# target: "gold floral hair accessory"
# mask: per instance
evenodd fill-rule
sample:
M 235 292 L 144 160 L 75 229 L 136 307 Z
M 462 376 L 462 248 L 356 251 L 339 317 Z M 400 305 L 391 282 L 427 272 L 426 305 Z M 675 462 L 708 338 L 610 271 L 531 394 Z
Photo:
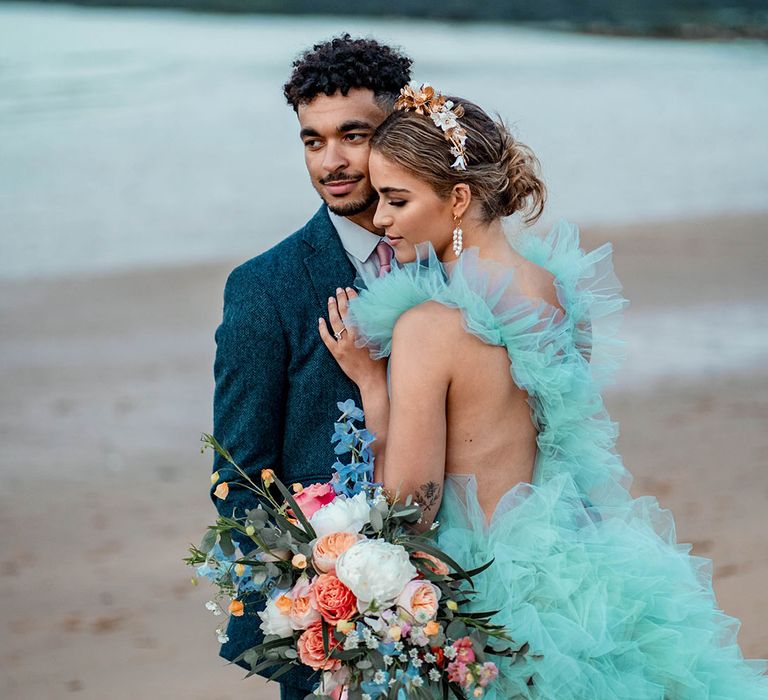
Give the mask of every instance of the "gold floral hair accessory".
M 466 130 L 457 122 L 464 114 L 464 108 L 460 105 L 455 105 L 427 83 L 420 85 L 412 82 L 401 89 L 399 97 L 395 103 L 395 109 L 413 111 L 431 118 L 434 124 L 442 130 L 446 139 L 451 145 L 451 154 L 456 158 L 451 167 L 460 170 L 466 170 Z

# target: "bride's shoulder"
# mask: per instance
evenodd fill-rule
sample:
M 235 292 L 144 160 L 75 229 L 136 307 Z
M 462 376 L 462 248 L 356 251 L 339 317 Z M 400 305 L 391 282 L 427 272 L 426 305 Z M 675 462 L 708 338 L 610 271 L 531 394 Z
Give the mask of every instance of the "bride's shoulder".
M 393 332 L 393 343 L 409 342 L 426 349 L 431 344 L 441 346 L 453 336 L 458 335 L 463 329 L 461 322 L 461 314 L 458 308 L 452 307 L 434 300 L 426 300 L 405 310 L 396 321 Z
M 556 285 L 557 279 L 552 273 L 540 265 L 527 259 L 515 251 L 516 260 L 514 265 L 515 269 L 515 279 L 518 290 L 524 295 L 535 301 L 542 301 L 549 305 L 562 311 L 564 310 L 558 297 Z

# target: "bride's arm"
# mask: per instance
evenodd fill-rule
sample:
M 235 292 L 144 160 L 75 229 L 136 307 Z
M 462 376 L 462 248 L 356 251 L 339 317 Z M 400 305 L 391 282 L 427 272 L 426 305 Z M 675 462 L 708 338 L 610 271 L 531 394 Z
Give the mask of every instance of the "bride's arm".
M 435 302 L 427 302 L 405 312 L 396 323 L 393 335 L 390 369 L 391 399 L 389 426 L 389 437 L 382 465 L 383 473 L 379 479 L 390 492 L 399 492 L 403 499 L 409 494 L 424 508 L 424 516 L 417 529 L 426 531 L 431 525 L 442 502 L 445 470 L 447 433 L 446 400 L 450 384 L 452 352 L 457 340 L 452 334 L 461 327 L 456 321 L 457 312 Z
M 354 329 L 350 328 L 337 340 L 332 333 L 342 328 L 347 309 L 347 297 L 353 298 L 356 294 L 349 290 L 329 299 L 329 326 L 321 318 L 319 325 L 322 339 L 342 369 L 357 385 L 361 392 L 368 430 L 376 434 L 374 480 L 381 483 L 392 494 L 399 494 L 402 501 L 410 494 L 424 509 L 424 517 L 418 529 L 429 529 L 442 501 L 445 464 L 446 438 L 446 400 L 450 379 L 451 350 L 457 340 L 451 334 L 462 329 L 455 317 L 457 312 L 435 302 L 427 302 L 405 312 L 396 323 L 393 335 L 390 368 L 391 399 L 387 385 L 385 361 L 372 360 L 367 349 L 356 347 Z

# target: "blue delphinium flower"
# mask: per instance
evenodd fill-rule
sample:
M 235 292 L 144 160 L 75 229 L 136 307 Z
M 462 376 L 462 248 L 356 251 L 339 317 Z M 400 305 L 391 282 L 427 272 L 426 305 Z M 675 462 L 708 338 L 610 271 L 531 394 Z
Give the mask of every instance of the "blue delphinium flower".
M 229 556 L 225 555 L 218 542 L 217 542 L 208 554 L 205 563 L 197 568 L 197 572 L 198 576 L 207 578 L 213 582 L 218 582 L 228 571 L 231 564 L 237 558 L 234 553 Z
M 350 464 L 344 464 L 341 460 L 337 460 L 332 467 L 333 471 L 331 482 L 336 493 L 352 497 L 372 485 L 374 455 L 370 447 L 375 440 L 375 435 L 364 428 L 355 427 L 355 421 L 364 420 L 364 414 L 351 399 L 337 404 L 339 409 L 342 413 L 338 421 L 334 423 L 334 431 L 330 442 L 335 445 L 334 450 L 335 454 L 340 455 L 351 453 Z
M 337 407 L 342 413 L 340 420 L 347 418 L 354 420 L 362 421 L 364 418 L 364 414 L 362 410 L 357 407 L 353 399 L 349 399 L 344 402 L 338 402 Z

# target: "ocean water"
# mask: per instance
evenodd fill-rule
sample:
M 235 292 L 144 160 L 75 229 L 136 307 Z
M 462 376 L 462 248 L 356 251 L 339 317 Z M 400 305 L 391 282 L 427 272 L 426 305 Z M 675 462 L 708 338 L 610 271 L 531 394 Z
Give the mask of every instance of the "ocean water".
M 294 56 L 313 42 L 345 30 L 396 43 L 415 58 L 414 77 L 469 98 L 501 114 L 540 157 L 551 194 L 548 221 L 564 216 L 581 224 L 632 221 L 768 209 L 768 128 L 768 45 L 761 43 L 712 43 L 583 36 L 492 25 L 430 22 L 202 15 L 168 11 L 101 9 L 10 3 L 0 8 L 0 278 L 12 278 L 98 272 L 133 266 L 251 257 L 301 225 L 319 204 L 305 174 L 295 117 L 280 94 Z

